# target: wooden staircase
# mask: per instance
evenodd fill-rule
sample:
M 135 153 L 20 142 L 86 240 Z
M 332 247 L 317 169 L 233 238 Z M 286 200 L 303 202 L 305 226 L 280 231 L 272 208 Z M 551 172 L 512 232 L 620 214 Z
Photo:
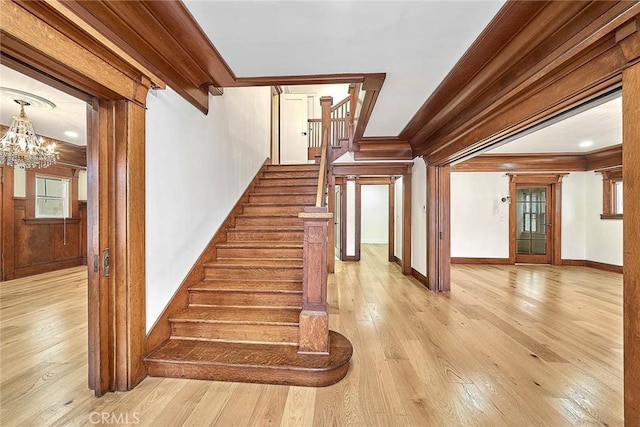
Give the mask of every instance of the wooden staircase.
M 203 281 L 189 288 L 188 306 L 182 311 L 170 317 L 171 338 L 145 357 L 149 376 L 172 377 L 309 386 L 323 386 L 335 383 L 346 375 L 352 352 L 351 343 L 340 334 L 330 331 L 330 354 L 307 354 L 299 352 L 299 321 L 302 308 L 303 252 L 304 232 L 302 219 L 297 216 L 304 208 L 315 205 L 319 165 L 265 166 L 259 180 L 235 220 L 235 226 L 226 230 L 226 242 L 216 244 L 216 259 L 204 265 Z

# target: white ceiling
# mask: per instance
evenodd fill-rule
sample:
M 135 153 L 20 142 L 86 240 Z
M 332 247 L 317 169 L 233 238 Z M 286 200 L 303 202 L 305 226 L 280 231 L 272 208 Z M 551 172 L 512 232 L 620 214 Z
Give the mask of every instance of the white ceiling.
M 32 121 L 36 134 L 78 145 L 86 145 L 86 110 L 87 106 L 85 102 L 0 64 L 0 86 L 27 92 L 49 100 L 55 104 L 56 108 L 52 110 L 48 110 L 32 106 L 25 107 L 25 112 L 28 118 Z M 9 126 L 13 117 L 18 115 L 20 111 L 19 105 L 11 98 L 0 96 L 0 124 Z M 64 135 L 66 131 L 76 132 L 79 136 L 74 138 Z
M 398 134 L 456 63 L 505 2 L 501 1 L 236 1 L 202 1 L 186 0 L 185 4 L 236 75 L 242 77 L 325 74 L 340 73 L 386 73 L 386 79 L 367 127 L 365 136 L 394 136 Z
M 492 150 L 487 151 L 487 153 L 564 153 L 587 152 L 622 143 L 622 97 L 620 96 L 614 99 L 522 137 Z M 581 143 L 591 142 L 591 145 L 581 146 Z

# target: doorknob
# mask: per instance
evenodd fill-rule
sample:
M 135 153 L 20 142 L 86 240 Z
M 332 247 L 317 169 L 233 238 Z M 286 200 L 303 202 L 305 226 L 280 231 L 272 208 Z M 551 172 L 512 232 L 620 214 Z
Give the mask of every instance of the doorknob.
M 302 135 L 305 136 L 307 135 L 307 132 L 301 132 Z

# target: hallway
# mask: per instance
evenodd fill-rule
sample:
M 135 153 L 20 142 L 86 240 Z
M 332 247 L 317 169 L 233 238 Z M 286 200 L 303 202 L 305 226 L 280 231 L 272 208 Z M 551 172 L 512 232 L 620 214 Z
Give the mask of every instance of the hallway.
M 317 389 L 311 388 L 153 378 L 147 378 L 131 393 L 111 393 L 97 400 L 86 387 L 86 270 L 79 268 L 3 283 L 1 287 L 1 425 L 6 426 L 125 424 L 162 426 L 327 425 L 421 425 L 450 426 L 467 425 L 516 426 L 605 424 L 622 426 L 622 275 L 581 267 L 455 265 L 452 270 L 452 291 L 450 295 L 431 294 L 414 280 L 401 275 L 398 265 L 387 263 L 385 245 L 364 245 L 361 263 L 336 263 L 336 274 L 329 277 L 330 326 L 348 337 L 354 345 L 354 356 L 346 379 L 335 385 Z

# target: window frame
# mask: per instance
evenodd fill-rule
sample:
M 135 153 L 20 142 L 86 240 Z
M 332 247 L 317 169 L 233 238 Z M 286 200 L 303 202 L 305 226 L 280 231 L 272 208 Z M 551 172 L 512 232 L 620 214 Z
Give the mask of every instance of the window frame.
M 623 212 L 617 212 L 618 201 L 616 199 L 617 193 L 615 188 L 617 183 L 623 183 L 622 167 L 617 167 L 615 168 L 599 171 L 603 177 L 603 206 L 602 213 L 600 216 L 601 219 L 623 219 Z
M 35 186 L 34 195 L 35 193 L 34 204 L 35 219 L 60 219 L 71 218 L 71 181 L 68 177 L 54 176 L 43 174 L 36 174 L 34 182 Z M 45 215 L 40 213 L 38 206 L 38 201 L 44 199 L 57 200 L 61 199 L 63 202 L 63 214 L 60 216 Z M 59 197 L 55 196 L 46 196 L 46 180 L 56 181 L 60 181 L 63 188 L 63 195 Z M 45 179 L 45 195 L 38 195 L 38 179 Z

